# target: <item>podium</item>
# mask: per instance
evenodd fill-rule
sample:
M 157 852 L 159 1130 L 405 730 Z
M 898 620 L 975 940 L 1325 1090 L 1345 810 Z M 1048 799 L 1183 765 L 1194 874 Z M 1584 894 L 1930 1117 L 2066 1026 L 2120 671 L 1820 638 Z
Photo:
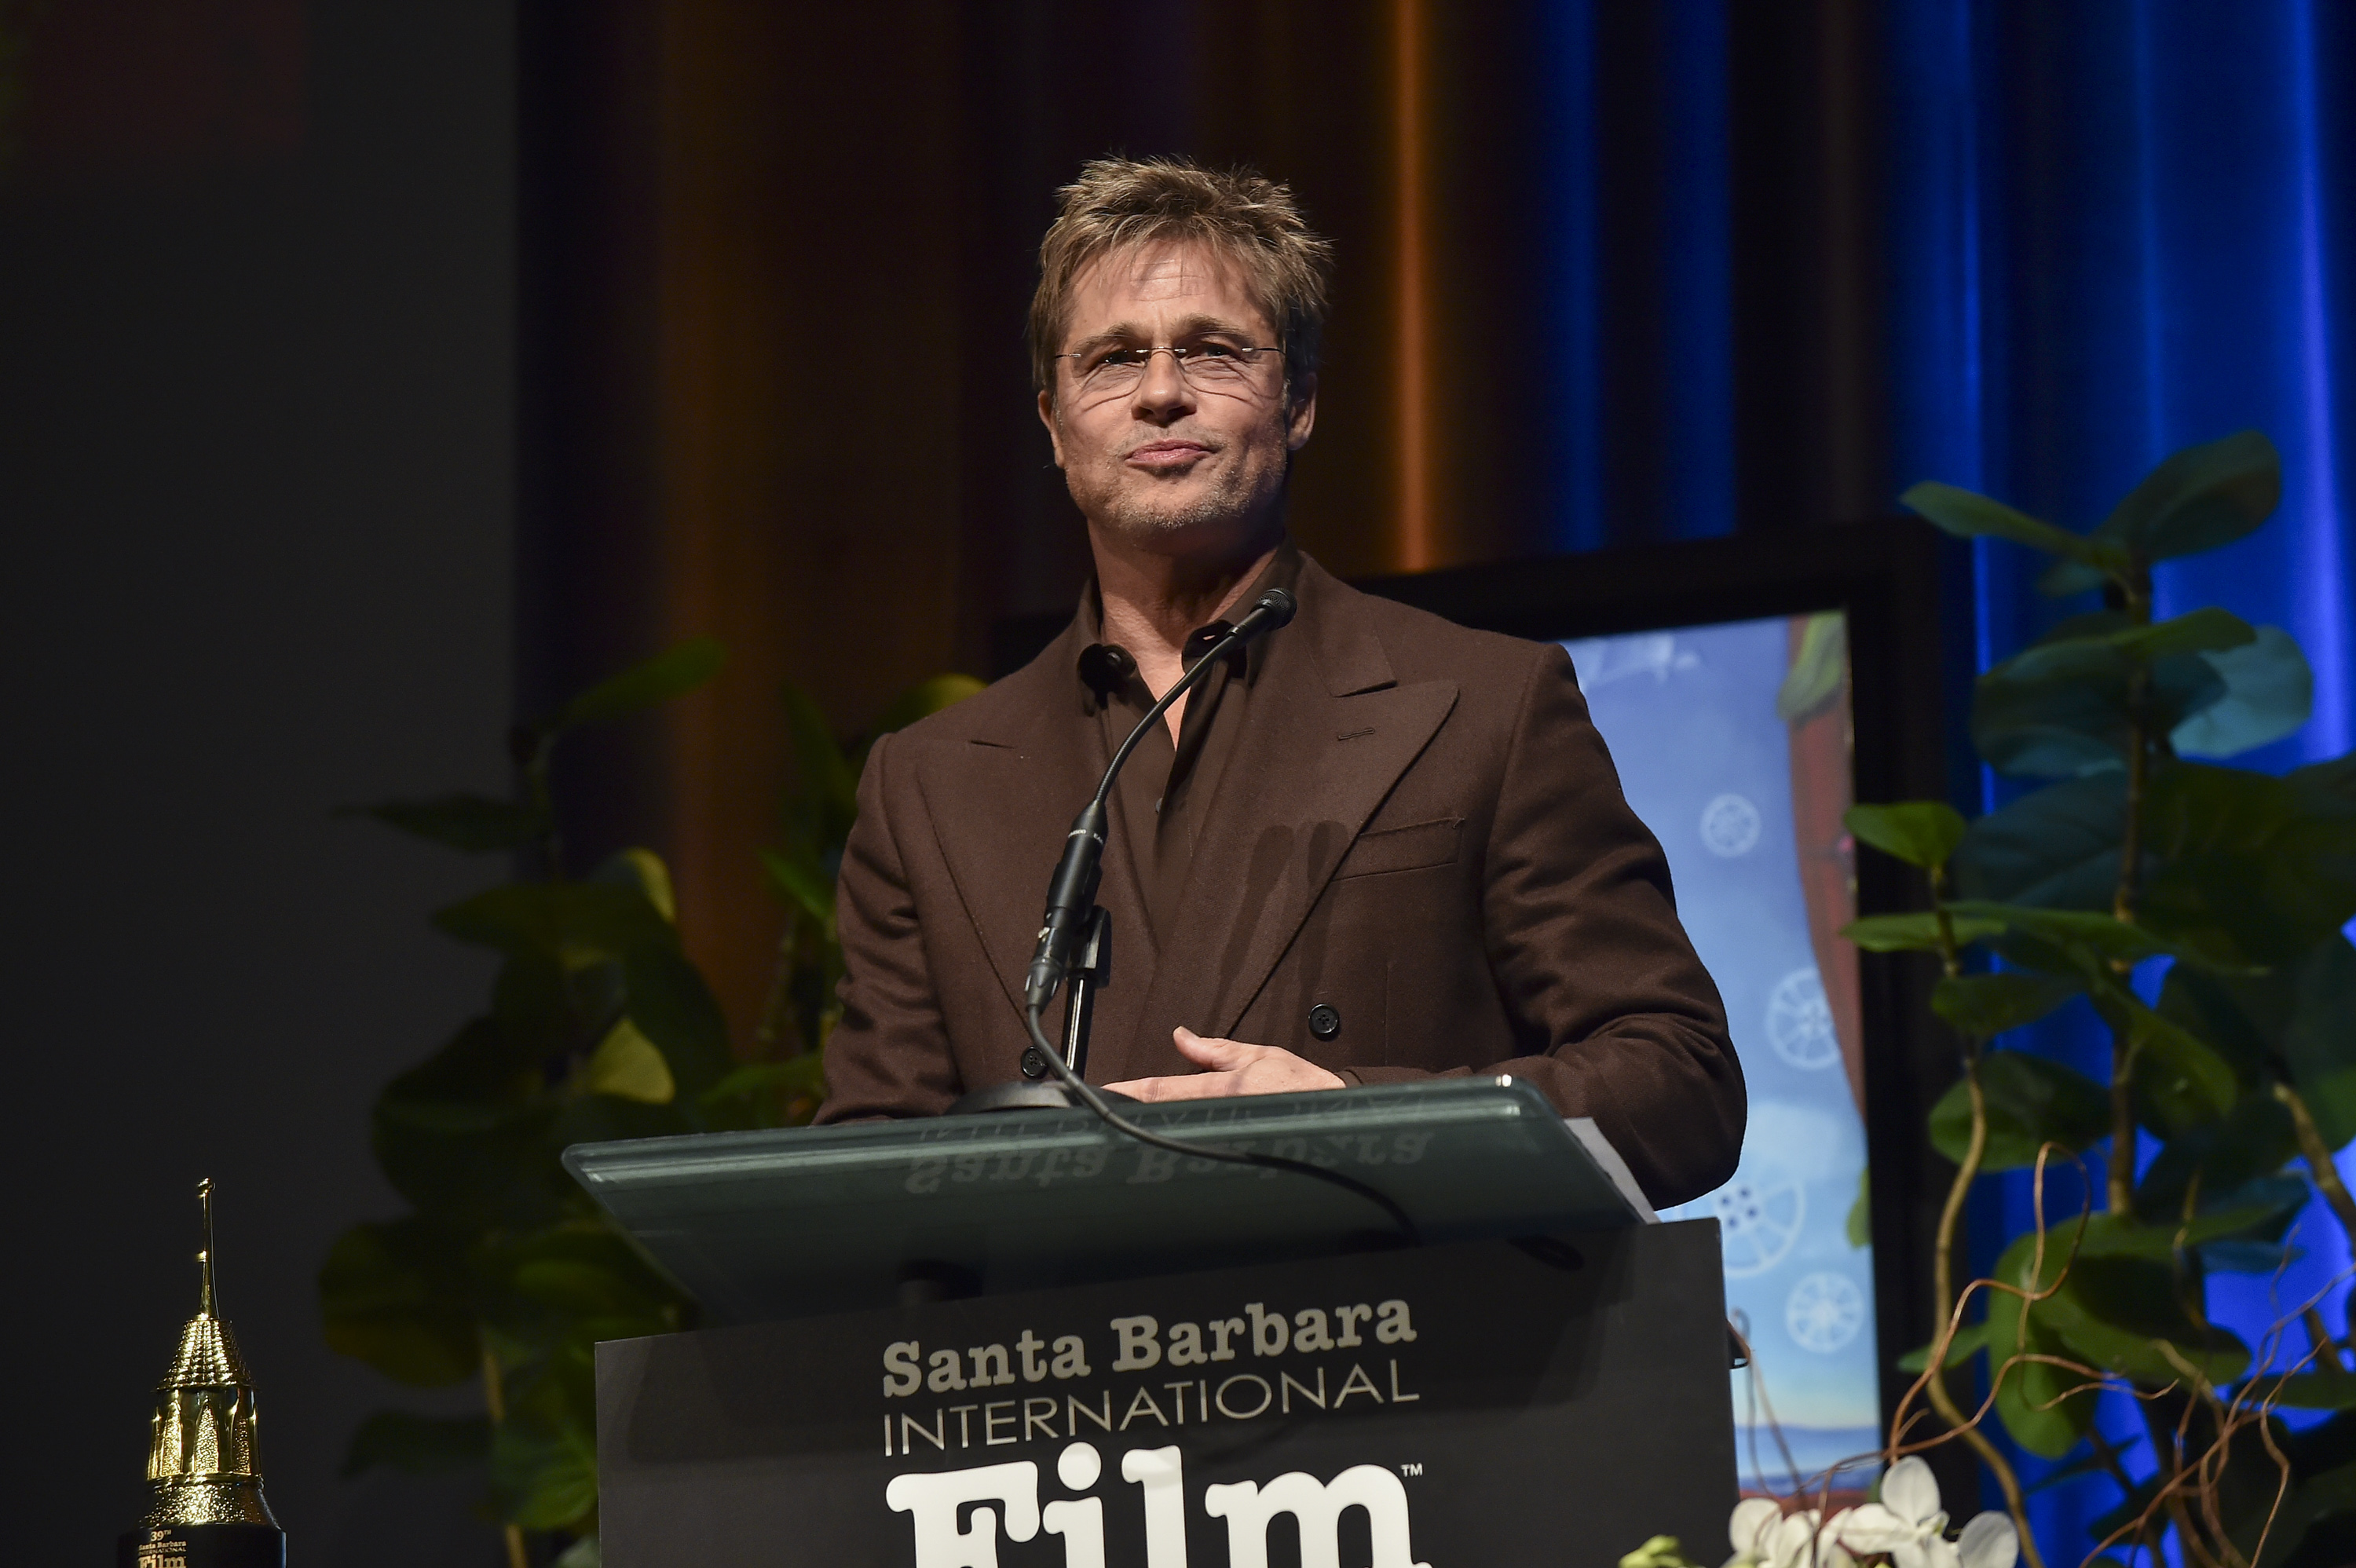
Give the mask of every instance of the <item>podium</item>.
M 712 1328 L 598 1347 L 601 1545 L 607 1568 L 716 1568 L 785 1563 L 1037 1568 L 1454 1568 L 1464 1565 L 1611 1563 L 1656 1532 L 1678 1533 L 1695 1556 L 1716 1554 L 1736 1492 L 1720 1255 L 1715 1221 L 1657 1223 L 1603 1140 L 1560 1118 L 1529 1084 L 1474 1079 L 1134 1109 L 1151 1131 L 1324 1164 L 1380 1188 L 1415 1221 L 1414 1245 L 1364 1196 L 1303 1176 L 1190 1158 L 1134 1144 L 1077 1110 L 581 1146 L 565 1163 L 645 1252 L 701 1301 Z

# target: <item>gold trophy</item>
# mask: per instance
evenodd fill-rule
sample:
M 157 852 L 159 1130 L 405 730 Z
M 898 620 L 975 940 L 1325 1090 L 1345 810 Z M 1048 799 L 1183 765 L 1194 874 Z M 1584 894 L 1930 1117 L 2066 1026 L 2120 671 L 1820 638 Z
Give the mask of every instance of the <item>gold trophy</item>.
M 198 1185 L 202 1224 L 199 1311 L 186 1326 L 169 1371 L 158 1389 L 147 1470 L 154 1498 L 142 1527 L 118 1539 L 117 1568 L 284 1568 L 284 1538 L 262 1495 L 254 1389 L 228 1323 L 219 1317 L 214 1263 L 211 1181 Z

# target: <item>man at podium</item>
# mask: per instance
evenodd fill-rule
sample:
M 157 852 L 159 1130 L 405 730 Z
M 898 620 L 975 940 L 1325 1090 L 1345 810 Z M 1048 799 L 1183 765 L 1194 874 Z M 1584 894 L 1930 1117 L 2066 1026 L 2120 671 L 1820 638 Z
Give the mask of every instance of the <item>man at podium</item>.
M 1745 1089 L 1717 991 L 1677 921 L 1664 853 L 1628 806 L 1563 649 L 1474 631 L 1350 590 L 1286 539 L 1283 502 L 1290 460 L 1312 435 L 1330 247 L 1308 229 L 1284 186 L 1179 162 L 1108 159 L 1086 165 L 1044 239 L 1030 328 L 1039 412 L 1088 533 L 1096 573 L 1069 627 L 1031 665 L 973 698 L 874 745 L 840 880 L 843 1015 L 828 1048 L 825 1121 L 940 1114 L 964 1093 L 1022 1076 L 1024 971 L 1039 933 L 1041 899 L 1072 820 L 1124 738 L 1246 603 L 1278 587 L 1298 603 L 1293 622 L 1221 662 L 1147 734 L 1115 787 L 1099 892 L 1112 949 L 1098 974 L 1087 1078 L 1142 1100 L 1299 1091 L 1480 1072 L 1529 1080 L 1566 1115 L 1592 1116 L 1656 1206 L 1700 1196 L 1732 1173 L 1745 1123 Z

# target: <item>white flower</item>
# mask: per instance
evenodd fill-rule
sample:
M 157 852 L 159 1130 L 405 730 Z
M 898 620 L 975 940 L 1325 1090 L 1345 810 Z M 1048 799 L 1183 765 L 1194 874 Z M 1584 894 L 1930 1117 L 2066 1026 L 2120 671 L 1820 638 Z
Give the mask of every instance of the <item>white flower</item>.
M 1739 1502 L 1730 1521 L 1730 1542 L 1735 1552 L 1725 1568 L 1855 1568 L 1854 1559 L 1836 1537 L 1838 1515 L 1828 1524 L 1816 1509 L 1783 1515 L 1780 1505 L 1771 1499 L 1754 1498 Z
M 2011 1519 L 2001 1513 L 1984 1513 L 1970 1520 L 1957 1543 L 1945 1538 L 1946 1520 L 1933 1471 L 1919 1456 L 1909 1456 L 1893 1465 L 1882 1478 L 1879 1503 L 1868 1503 L 1838 1515 L 1833 1525 L 1847 1552 L 1859 1555 L 1888 1552 L 1895 1568 L 2013 1568 L 2019 1545 Z

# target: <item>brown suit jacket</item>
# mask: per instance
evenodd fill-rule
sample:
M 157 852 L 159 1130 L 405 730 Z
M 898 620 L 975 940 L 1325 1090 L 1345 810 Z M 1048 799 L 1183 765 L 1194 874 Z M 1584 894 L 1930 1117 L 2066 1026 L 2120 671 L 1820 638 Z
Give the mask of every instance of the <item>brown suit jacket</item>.
M 1296 620 L 1264 645 L 1247 720 L 1201 824 L 1177 926 L 1153 954 L 1121 833 L 1110 836 L 1099 900 L 1112 916 L 1111 980 L 1098 994 L 1087 1075 L 1098 1083 L 1194 1071 L 1170 1041 L 1173 1027 L 1287 1049 L 1361 1084 L 1479 1072 L 1529 1079 L 1566 1115 L 1594 1116 L 1656 1204 L 1682 1201 L 1719 1186 L 1733 1170 L 1745 1121 L 1745 1092 L 1718 995 L 1677 921 L 1663 851 L 1629 808 L 1562 649 L 1468 629 L 1352 590 L 1304 559 Z M 1016 1078 L 1026 1041 L 1020 1004 L 1047 882 L 1069 826 L 1108 762 L 1098 725 L 1081 720 L 1077 623 L 1033 664 L 973 698 L 878 742 L 867 761 L 839 888 L 845 1012 L 828 1046 L 826 1120 L 938 1114 L 964 1091 Z M 1312 1035 L 1308 1013 L 1322 1003 L 1341 1015 L 1331 1041 Z

